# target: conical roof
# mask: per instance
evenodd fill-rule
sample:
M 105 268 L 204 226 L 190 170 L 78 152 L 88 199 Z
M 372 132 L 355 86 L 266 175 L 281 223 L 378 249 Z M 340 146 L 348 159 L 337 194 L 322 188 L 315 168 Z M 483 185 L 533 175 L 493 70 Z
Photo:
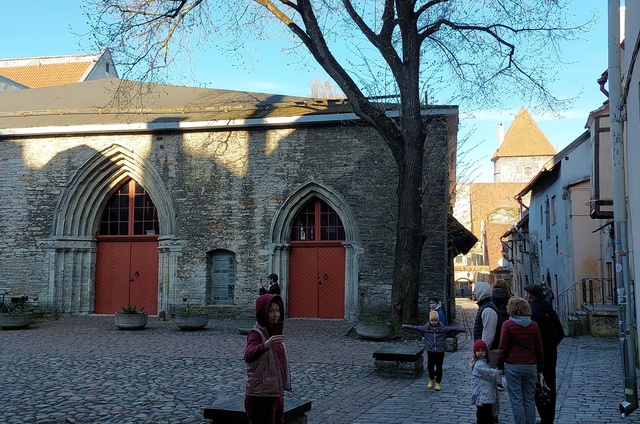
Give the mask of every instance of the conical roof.
M 557 152 L 525 108 L 521 107 L 504 137 L 504 140 L 492 157 L 492 162 L 501 157 L 519 157 L 542 156 L 554 156 Z

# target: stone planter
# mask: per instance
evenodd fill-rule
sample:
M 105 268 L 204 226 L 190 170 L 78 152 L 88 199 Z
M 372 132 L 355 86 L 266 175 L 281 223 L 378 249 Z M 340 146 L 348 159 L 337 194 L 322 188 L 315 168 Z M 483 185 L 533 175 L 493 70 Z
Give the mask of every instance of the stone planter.
M 240 333 L 240 334 L 247 335 L 250 331 L 254 324 L 255 324 L 256 320 L 254 317 L 237 317 L 236 320 L 236 327 Z
M 144 313 L 125 313 L 119 312 L 115 314 L 115 324 L 118 329 L 125 330 L 139 330 L 144 329 L 147 324 L 148 320 L 148 314 Z
M 391 325 L 388 323 L 366 322 L 358 322 L 355 328 L 358 335 L 363 339 L 380 341 L 385 340 L 390 338 L 392 332 L 391 329 Z
M 22 313 L 15 314 L 7 313 L 0 313 L 0 328 L 5 329 L 24 329 L 28 327 L 32 324 L 33 320 L 33 316 L 31 312 L 26 312 Z
M 206 327 L 208 323 L 209 319 L 209 315 L 206 313 L 182 313 L 176 315 L 176 324 L 181 330 L 188 331 L 200 330 Z

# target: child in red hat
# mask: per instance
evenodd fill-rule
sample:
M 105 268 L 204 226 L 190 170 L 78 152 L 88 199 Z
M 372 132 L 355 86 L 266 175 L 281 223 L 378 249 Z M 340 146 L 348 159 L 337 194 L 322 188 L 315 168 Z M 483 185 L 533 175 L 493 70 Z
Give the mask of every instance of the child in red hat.
M 471 364 L 473 380 L 472 383 L 472 403 L 476 405 L 476 410 L 477 424 L 494 424 L 498 411 L 498 394 L 496 382 L 496 378 L 500 375 L 500 371 L 496 368 L 491 368 L 488 362 L 488 351 L 486 343 L 482 339 L 478 339 L 474 342 L 473 349 L 473 358 Z

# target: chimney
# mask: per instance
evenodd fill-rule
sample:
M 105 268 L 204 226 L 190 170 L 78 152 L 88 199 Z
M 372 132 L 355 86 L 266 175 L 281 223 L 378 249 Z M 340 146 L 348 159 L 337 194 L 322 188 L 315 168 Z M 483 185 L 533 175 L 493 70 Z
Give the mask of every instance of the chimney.
M 504 140 L 504 127 L 502 123 L 499 123 L 497 127 L 497 137 L 498 147 L 499 149 Z

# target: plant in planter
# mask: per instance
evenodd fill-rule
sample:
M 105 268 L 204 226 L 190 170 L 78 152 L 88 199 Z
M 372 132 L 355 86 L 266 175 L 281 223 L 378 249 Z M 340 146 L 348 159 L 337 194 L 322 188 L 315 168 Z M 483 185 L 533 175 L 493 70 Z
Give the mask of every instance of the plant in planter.
M 356 332 L 362 339 L 381 341 L 390 338 L 392 331 L 391 324 L 380 319 L 377 316 L 370 314 L 363 316 L 361 320 L 355 325 Z
M 148 320 L 148 314 L 144 310 L 144 306 L 139 310 L 134 306 L 122 307 L 122 311 L 115 314 L 115 324 L 118 329 L 125 330 L 140 330 L 146 327 Z
M 240 314 L 236 318 L 236 327 L 240 334 L 245 335 L 249 333 L 253 326 L 257 322 L 255 316 L 248 312 Z
M 209 320 L 209 314 L 204 311 L 202 306 L 190 304 L 187 300 L 185 307 L 176 314 L 176 325 L 182 330 L 191 331 L 205 328 Z
M 125 330 L 140 330 L 146 327 L 148 320 L 148 314 L 144 310 L 144 306 L 138 310 L 136 306 L 131 306 L 131 286 L 140 275 L 137 270 L 129 280 L 128 295 L 128 306 L 122 308 L 122 311 L 115 314 L 115 324 L 118 329 Z
M 0 310 L 0 328 L 5 329 L 23 329 L 29 327 L 33 321 L 33 315 L 31 311 L 26 305 L 27 297 L 23 295 L 23 297 L 12 298 L 10 303 L 7 304 L 4 300 L 2 300 Z

